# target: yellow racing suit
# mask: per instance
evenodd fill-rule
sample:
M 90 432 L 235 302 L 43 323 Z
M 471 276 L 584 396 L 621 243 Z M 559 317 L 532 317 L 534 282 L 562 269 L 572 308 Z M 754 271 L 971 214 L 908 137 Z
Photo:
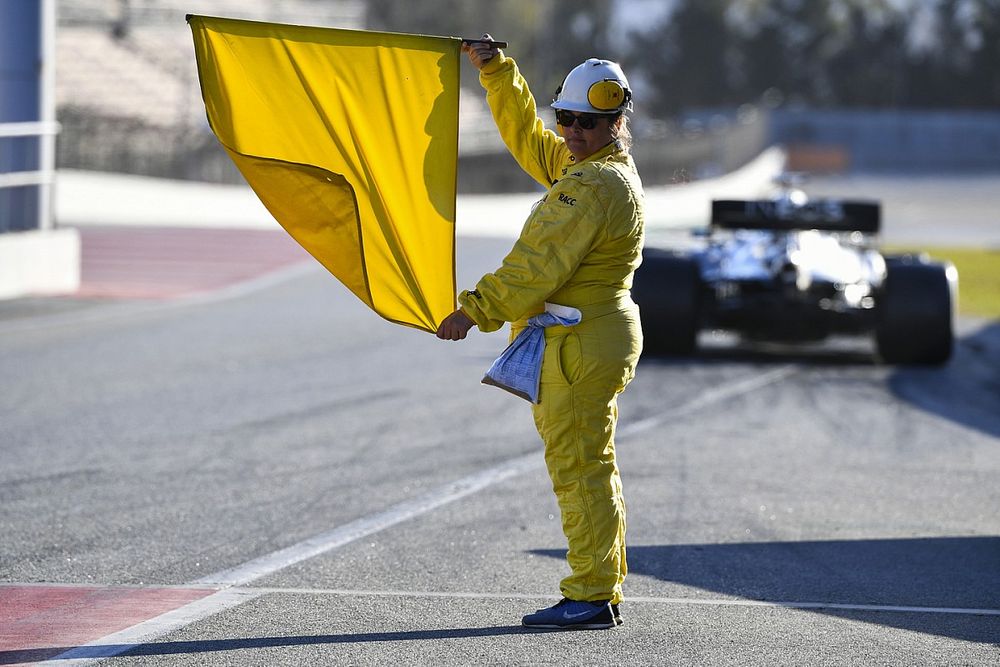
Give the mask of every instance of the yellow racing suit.
M 481 278 L 474 290 L 459 294 L 462 310 L 484 331 L 498 330 L 506 321 L 512 322 L 512 339 L 526 326 L 526 318 L 543 311 L 546 302 L 579 308 L 583 319 L 577 326 L 545 328 L 546 346 L 542 364 L 539 403 L 533 406 L 534 421 L 545 445 L 545 459 L 561 511 L 571 574 L 560 583 L 563 596 L 576 600 L 621 602 L 621 586 L 627 571 L 625 543 L 626 513 L 614 444 L 618 395 L 632 379 L 642 346 L 639 312 L 629 296 L 633 273 L 640 262 L 644 228 L 643 195 L 640 179 L 629 153 L 613 143 L 578 163 L 559 135 L 543 127 L 532 96 L 514 61 L 500 53 L 480 69 L 480 80 L 502 138 L 521 167 L 549 190 L 530 214 L 515 245 L 498 270 Z

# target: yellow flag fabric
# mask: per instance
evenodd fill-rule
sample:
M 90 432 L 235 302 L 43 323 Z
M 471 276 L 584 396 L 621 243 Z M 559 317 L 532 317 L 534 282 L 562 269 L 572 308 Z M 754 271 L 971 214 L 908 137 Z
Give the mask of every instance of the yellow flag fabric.
M 288 25 L 189 15 L 202 90 L 210 126 L 259 198 L 284 229 L 368 306 L 390 321 L 430 331 L 455 308 L 455 200 L 457 163 L 460 39 Z

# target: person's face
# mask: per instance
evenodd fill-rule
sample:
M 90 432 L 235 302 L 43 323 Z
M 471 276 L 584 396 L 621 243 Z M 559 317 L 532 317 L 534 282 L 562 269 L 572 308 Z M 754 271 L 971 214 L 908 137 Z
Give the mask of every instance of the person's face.
M 609 117 L 605 115 L 572 112 L 564 110 L 557 110 L 556 118 L 560 131 L 566 142 L 567 147 L 578 161 L 584 160 L 609 144 L 613 139 Z M 584 124 L 591 127 L 583 128 Z

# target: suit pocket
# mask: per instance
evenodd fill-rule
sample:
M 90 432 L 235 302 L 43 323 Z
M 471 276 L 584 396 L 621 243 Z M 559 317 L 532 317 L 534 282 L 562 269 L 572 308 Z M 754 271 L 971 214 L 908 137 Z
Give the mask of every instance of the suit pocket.
M 559 371 L 563 381 L 568 385 L 572 385 L 580 379 L 583 367 L 582 348 L 579 336 L 576 332 L 571 332 L 566 335 L 558 337 L 558 348 L 557 355 Z

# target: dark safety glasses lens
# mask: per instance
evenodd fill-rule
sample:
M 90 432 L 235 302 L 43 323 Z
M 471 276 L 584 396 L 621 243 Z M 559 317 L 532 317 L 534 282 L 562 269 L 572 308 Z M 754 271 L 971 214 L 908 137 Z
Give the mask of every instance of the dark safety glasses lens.
M 587 130 L 594 129 L 598 116 L 593 114 L 582 114 L 578 115 L 565 110 L 556 110 L 556 120 L 558 124 L 567 127 L 571 127 L 574 122 L 578 122 L 581 128 Z

